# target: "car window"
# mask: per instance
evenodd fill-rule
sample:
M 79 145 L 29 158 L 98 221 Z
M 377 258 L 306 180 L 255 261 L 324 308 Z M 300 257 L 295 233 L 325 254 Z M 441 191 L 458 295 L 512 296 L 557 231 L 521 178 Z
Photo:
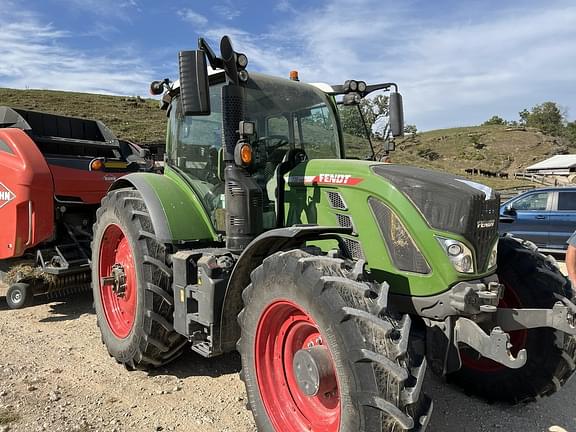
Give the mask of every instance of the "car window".
M 547 206 L 548 196 L 548 192 L 541 192 L 528 195 L 517 200 L 513 202 L 512 207 L 517 210 L 539 211 L 546 210 Z
M 563 211 L 569 210 L 570 211 L 576 211 L 576 192 L 559 192 L 558 203 L 558 210 Z

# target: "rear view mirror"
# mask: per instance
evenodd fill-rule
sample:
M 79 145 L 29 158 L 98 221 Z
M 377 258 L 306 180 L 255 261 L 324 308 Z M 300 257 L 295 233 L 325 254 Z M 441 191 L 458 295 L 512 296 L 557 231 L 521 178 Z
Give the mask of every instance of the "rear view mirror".
M 390 129 L 392 136 L 396 137 L 403 136 L 404 132 L 404 119 L 402 97 L 400 93 L 396 92 L 391 92 L 389 96 L 389 115 Z
M 199 49 L 194 51 L 180 51 L 179 57 L 180 92 L 184 116 L 206 115 L 210 115 L 210 104 L 208 80 L 207 64 L 204 52 Z

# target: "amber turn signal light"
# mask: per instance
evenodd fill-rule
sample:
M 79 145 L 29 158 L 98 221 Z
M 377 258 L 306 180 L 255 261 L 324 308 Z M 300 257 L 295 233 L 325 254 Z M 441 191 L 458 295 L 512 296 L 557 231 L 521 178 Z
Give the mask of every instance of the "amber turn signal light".
M 253 150 L 250 144 L 244 141 L 239 141 L 236 146 L 234 153 L 234 160 L 237 166 L 247 167 L 252 164 L 253 160 Z
M 243 144 L 240 150 L 241 161 L 242 159 L 243 164 L 248 165 L 252 163 L 253 155 L 251 146 L 247 144 Z
M 90 163 L 90 170 L 92 171 L 96 171 L 103 170 L 105 167 L 104 162 L 100 159 L 93 159 Z

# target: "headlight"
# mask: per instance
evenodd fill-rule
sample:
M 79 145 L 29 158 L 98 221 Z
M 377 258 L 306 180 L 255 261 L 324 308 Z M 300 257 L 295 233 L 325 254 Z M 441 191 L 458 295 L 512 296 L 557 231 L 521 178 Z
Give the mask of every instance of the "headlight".
M 459 241 L 441 237 L 437 237 L 437 239 L 443 248 L 455 270 L 461 273 L 474 273 L 473 257 L 470 249 L 463 243 Z
M 498 241 L 496 241 L 496 242 L 491 250 L 488 262 L 488 270 L 489 270 L 495 267 L 497 263 L 497 251 Z

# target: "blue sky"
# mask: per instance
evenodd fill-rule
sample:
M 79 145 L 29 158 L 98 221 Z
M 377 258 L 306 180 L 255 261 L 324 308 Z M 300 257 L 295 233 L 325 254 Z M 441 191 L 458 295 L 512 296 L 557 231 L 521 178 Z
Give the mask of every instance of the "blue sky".
M 299 69 L 302 81 L 337 83 L 352 78 L 374 82 L 397 81 L 403 94 L 407 123 L 416 124 L 420 130 L 477 124 L 496 114 L 508 119 L 517 119 L 520 110 L 548 100 L 556 101 L 565 109 L 569 120 L 576 119 L 576 3 L 570 0 L 520 1 L 347 0 L 306 1 L 302 0 L 256 1 L 242 0 L 176 1 L 121 0 L 0 0 L 0 87 L 56 89 L 126 95 L 146 95 L 149 80 L 167 77 L 177 78 L 177 50 L 195 48 L 197 36 L 205 36 L 217 47 L 219 38 L 226 33 L 231 36 L 237 50 L 247 53 L 252 70 L 284 76 L 292 69 Z

